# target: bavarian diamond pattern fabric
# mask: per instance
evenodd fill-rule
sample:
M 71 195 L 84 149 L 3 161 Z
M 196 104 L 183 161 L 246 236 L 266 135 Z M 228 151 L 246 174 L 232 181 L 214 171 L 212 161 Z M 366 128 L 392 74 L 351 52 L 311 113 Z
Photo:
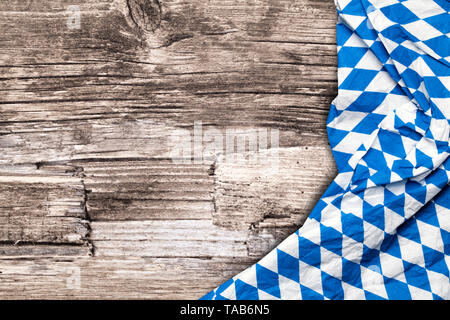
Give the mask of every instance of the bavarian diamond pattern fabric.
M 338 14 L 337 35 L 339 94 L 332 104 L 328 120 L 328 135 L 339 173 L 302 227 L 259 262 L 206 295 L 205 299 L 450 299 L 449 267 L 450 261 L 450 161 L 449 154 L 450 92 L 450 21 L 449 16 L 450 2 L 446 0 L 336 0 Z

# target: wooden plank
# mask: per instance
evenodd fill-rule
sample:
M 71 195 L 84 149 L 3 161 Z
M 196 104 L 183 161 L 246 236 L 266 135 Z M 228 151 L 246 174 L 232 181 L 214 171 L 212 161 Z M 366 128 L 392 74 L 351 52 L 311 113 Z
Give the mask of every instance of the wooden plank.
M 102 161 L 78 162 L 78 165 L 83 165 L 85 177 L 84 181 L 88 192 L 87 210 L 92 221 L 160 220 L 187 220 L 210 219 L 213 209 L 212 194 L 214 180 L 209 174 L 210 164 L 200 164 L 177 165 L 171 159 L 129 160 L 120 161 Z
M 251 258 L 149 258 L 127 257 L 44 257 L 40 258 L 32 257 L 0 258 L 0 295 L 2 299 L 96 299 L 100 298 L 109 299 L 198 299 L 220 283 L 225 281 L 238 272 L 256 261 Z
M 86 246 L 90 228 L 87 219 L 85 207 L 85 192 L 82 180 L 78 177 L 71 177 L 67 175 L 58 175 L 47 176 L 43 174 L 31 174 L 39 169 L 22 168 L 22 175 L 8 175 L 7 172 L 15 169 L 10 167 L 9 170 L 0 169 L 4 173 L 0 177 L 0 242 L 3 246 L 8 244 L 18 246 L 33 244 L 46 243 L 71 246 L 75 245 Z M 24 248 L 18 248 L 20 252 Z M 82 250 L 87 253 L 87 249 Z
M 325 191 L 327 184 L 336 174 L 336 168 L 329 149 L 322 147 L 299 147 L 295 148 L 281 148 L 275 153 L 270 149 L 259 152 L 267 157 L 259 164 L 250 164 L 247 159 L 236 161 L 219 160 L 216 164 L 215 171 L 216 182 L 215 187 L 215 200 L 217 211 L 215 217 L 217 225 L 238 227 L 242 224 L 246 226 L 256 221 L 260 224 L 267 220 L 273 219 L 283 223 L 300 225 L 312 209 L 321 194 Z
M 176 221 L 144 221 L 110 222 L 93 222 L 93 228 L 92 239 L 95 244 L 95 252 L 97 256 L 130 256 L 163 257 L 247 257 L 247 231 L 234 231 L 214 226 L 210 220 L 178 220 Z

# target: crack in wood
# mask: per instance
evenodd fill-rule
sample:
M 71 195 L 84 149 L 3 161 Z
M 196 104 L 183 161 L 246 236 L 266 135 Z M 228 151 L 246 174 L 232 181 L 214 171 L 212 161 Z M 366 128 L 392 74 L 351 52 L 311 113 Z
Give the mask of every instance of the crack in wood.
M 84 179 L 85 179 L 84 168 L 82 167 L 77 167 L 81 169 L 81 182 L 83 189 L 84 196 L 83 203 L 83 207 L 85 214 L 85 218 L 88 223 L 87 226 L 87 231 L 86 238 L 87 244 L 89 248 L 89 255 L 94 256 L 95 254 L 95 246 L 91 239 L 91 235 L 92 231 L 91 224 L 92 219 L 89 213 L 88 206 L 88 195 L 90 191 L 86 189 L 86 187 Z

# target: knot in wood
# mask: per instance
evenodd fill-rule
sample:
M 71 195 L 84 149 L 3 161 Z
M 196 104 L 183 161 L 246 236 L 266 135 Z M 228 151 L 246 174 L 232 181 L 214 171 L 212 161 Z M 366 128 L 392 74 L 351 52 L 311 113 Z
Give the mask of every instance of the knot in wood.
M 144 30 L 153 32 L 159 28 L 161 23 L 162 10 L 160 2 L 157 0 L 126 0 L 130 11 L 130 15 L 134 23 L 139 27 Z

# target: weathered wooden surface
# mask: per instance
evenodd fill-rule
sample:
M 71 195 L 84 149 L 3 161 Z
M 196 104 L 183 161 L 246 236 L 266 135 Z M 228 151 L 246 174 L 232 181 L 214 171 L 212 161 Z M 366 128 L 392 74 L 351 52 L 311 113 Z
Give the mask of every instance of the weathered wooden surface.
M 149 298 L 158 299 L 197 298 L 253 263 L 300 226 L 335 174 L 335 166 L 327 143 L 325 126 L 329 105 L 336 93 L 335 7 L 332 0 L 218 0 L 202 1 L 152 0 L 70 1 L 62 0 L 20 1 L 13 0 L 0 2 L 0 238 L 0 298 Z M 194 122 L 202 121 L 203 131 L 214 129 L 219 137 L 230 128 L 239 132 L 279 129 L 279 142 L 275 156 L 263 148 L 255 152 L 264 159 L 279 158 L 278 171 L 268 170 L 265 163 L 255 164 L 245 160 L 227 161 L 221 154 L 205 152 L 203 161 L 186 158 L 184 164 L 172 161 L 175 139 L 194 132 Z M 78 5 L 81 10 L 80 29 L 68 28 L 68 5 Z

